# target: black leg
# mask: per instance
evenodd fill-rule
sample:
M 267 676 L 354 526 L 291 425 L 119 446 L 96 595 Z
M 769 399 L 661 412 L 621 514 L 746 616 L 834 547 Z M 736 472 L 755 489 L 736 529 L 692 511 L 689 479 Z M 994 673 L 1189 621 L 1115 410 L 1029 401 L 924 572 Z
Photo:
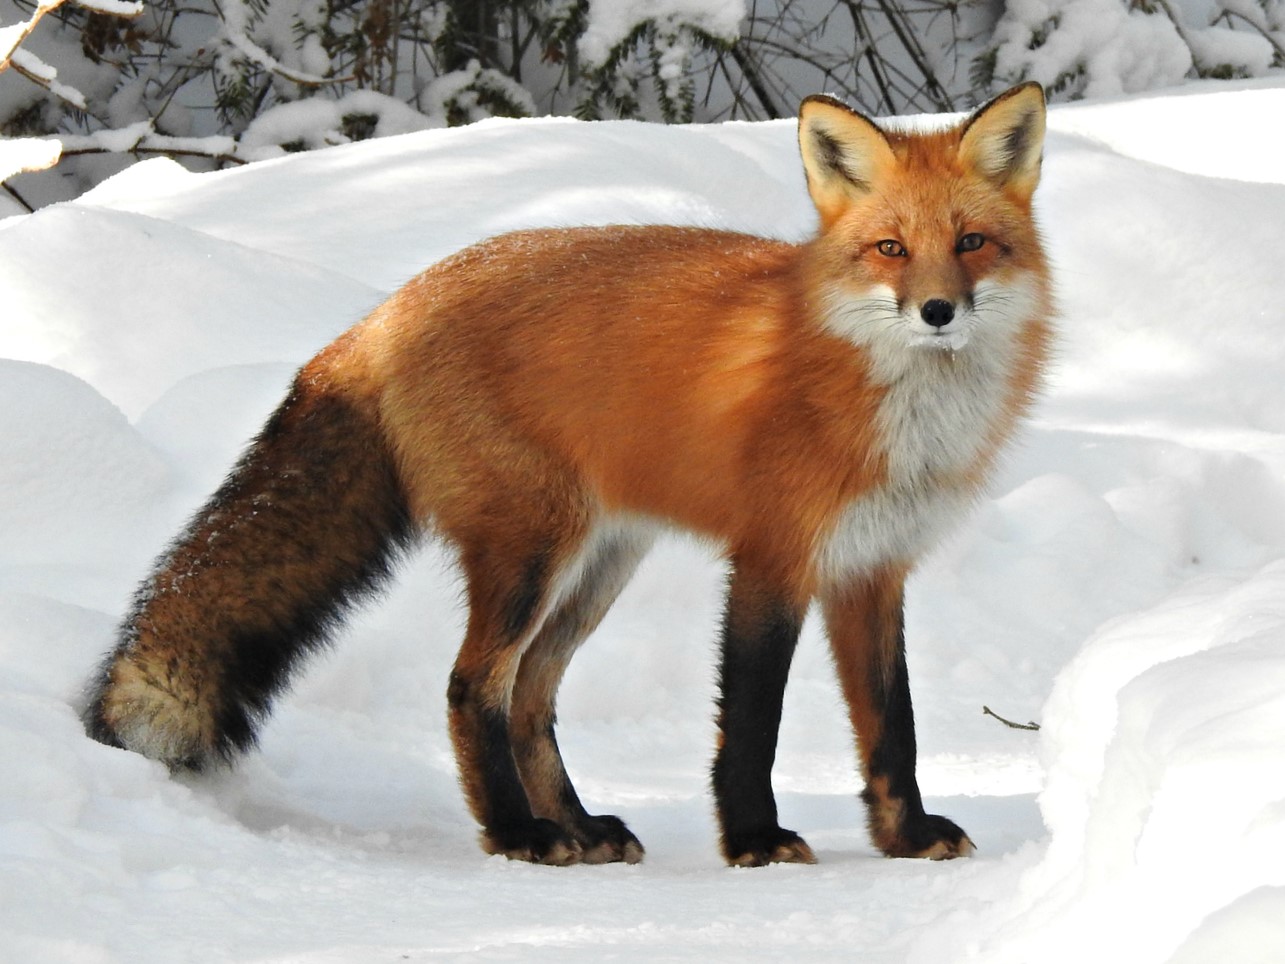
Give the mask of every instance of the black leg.
M 780 828 L 771 780 L 786 680 L 802 621 L 803 609 L 770 584 L 738 568 L 733 572 L 723 631 L 718 724 L 721 739 L 711 774 L 720 825 L 723 855 L 731 865 L 756 866 L 774 862 L 813 862 L 815 858 L 807 844 L 794 832 Z

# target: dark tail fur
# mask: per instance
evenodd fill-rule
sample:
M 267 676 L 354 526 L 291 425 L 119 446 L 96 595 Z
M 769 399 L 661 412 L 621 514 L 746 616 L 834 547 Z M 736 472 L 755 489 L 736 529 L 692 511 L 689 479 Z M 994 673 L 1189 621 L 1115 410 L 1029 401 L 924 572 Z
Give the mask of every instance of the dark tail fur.
M 84 720 L 89 734 L 102 742 L 129 748 L 177 767 L 199 769 L 254 744 L 256 726 L 303 656 L 322 645 L 350 606 L 382 584 L 397 556 L 413 541 L 416 533 L 391 451 L 373 409 L 300 374 L 293 389 L 219 489 L 159 561 L 137 593 L 116 644 L 92 682 Z

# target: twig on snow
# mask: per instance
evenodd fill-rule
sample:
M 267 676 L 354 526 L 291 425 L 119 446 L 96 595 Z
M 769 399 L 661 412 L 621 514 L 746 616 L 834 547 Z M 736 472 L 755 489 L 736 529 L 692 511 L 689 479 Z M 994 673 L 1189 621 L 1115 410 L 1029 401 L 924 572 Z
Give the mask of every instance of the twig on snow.
M 983 715 L 988 715 L 998 720 L 1005 725 L 1011 728 L 1025 730 L 1040 730 L 1040 725 L 1034 722 L 1029 722 L 1025 724 L 1017 723 L 1009 720 L 997 714 L 987 706 L 983 706 Z

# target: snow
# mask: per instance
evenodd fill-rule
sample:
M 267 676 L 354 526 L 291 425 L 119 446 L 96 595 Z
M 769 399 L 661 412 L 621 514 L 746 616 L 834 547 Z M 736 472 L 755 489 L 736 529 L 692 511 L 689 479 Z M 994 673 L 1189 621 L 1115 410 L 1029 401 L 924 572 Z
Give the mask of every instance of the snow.
M 1276 48 L 1266 37 L 1247 32 L 1210 28 L 1186 32 L 1196 62 L 1204 68 L 1224 67 L 1236 71 L 1235 76 L 1263 76 L 1275 64 Z
M 114 16 L 129 18 L 141 15 L 144 10 L 144 4 L 140 2 L 127 2 L 127 0 L 76 0 L 79 5 L 93 11 Z
M 75 714 L 79 691 L 151 559 L 213 486 L 283 392 L 289 372 L 421 267 L 478 238 L 521 226 L 625 221 L 711 224 L 799 240 L 813 227 L 789 122 L 680 128 L 557 120 L 498 121 L 357 143 L 197 176 L 164 159 L 141 162 L 77 201 L 0 222 L 0 843 L 0 959 L 22 961 L 726 960 L 1268 962 L 1285 956 L 1285 588 L 1285 400 L 1278 228 L 1285 219 L 1285 168 L 1272 161 L 1285 86 L 1259 81 L 1054 108 L 1038 205 L 1063 307 L 1059 359 L 1047 394 L 978 512 L 918 570 L 909 591 L 908 636 L 925 794 L 979 843 L 976 858 L 939 865 L 876 858 L 862 828 L 848 727 L 817 625 L 809 621 L 789 687 L 776 778 L 784 823 L 806 835 L 821 863 L 734 871 L 719 862 L 705 774 L 712 749 L 713 658 L 722 570 L 699 545 L 663 542 L 571 669 L 560 705 L 560 740 L 586 803 L 624 816 L 649 849 L 642 865 L 546 869 L 483 856 L 456 784 L 444 719 L 447 670 L 462 627 L 458 583 L 441 551 L 426 549 L 280 702 L 257 751 L 232 771 L 194 779 L 86 739 Z M 1040 732 L 1009 730 L 980 711 L 985 705 Z
M 24 138 L 0 143 L 0 182 L 16 174 L 26 171 L 43 170 L 56 164 L 62 153 L 63 145 L 59 140 L 35 138 Z
M 586 30 L 578 42 L 579 51 L 589 65 L 601 65 L 607 62 L 613 50 L 640 25 L 653 21 L 662 35 L 677 35 L 681 27 L 698 29 L 712 36 L 734 41 L 747 12 L 744 0 L 589 0 Z
M 996 76 L 1034 80 L 1052 88 L 1077 71 L 1084 71 L 1083 95 L 1093 99 L 1178 84 L 1192 67 L 1192 54 L 1170 21 L 1163 14 L 1148 13 L 1116 0 L 1071 0 L 1053 5 L 1042 0 L 1009 0 L 994 33 L 997 51 Z
M 352 91 L 335 100 L 314 98 L 280 104 L 263 113 L 248 125 L 240 140 L 240 147 L 247 156 L 257 160 L 285 153 L 281 145 L 298 142 L 311 149 L 348 142 L 349 138 L 341 132 L 346 117 L 352 115 L 370 115 L 376 118 L 375 136 L 386 136 L 442 126 L 393 97 L 371 90 Z

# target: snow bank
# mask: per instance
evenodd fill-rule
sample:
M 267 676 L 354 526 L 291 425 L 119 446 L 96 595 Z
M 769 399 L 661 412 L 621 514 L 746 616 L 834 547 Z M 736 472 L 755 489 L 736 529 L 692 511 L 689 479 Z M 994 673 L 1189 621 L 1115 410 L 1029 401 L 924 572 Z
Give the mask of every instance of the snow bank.
M 648 221 L 717 225 L 798 240 L 812 228 L 790 123 L 670 129 L 623 123 L 496 122 L 349 145 L 202 176 L 159 161 L 137 165 L 80 200 L 0 225 L 0 648 L 0 957 L 48 961 L 502 959 L 987 961 L 1269 961 L 1285 955 L 1281 746 L 1285 740 L 1285 345 L 1277 336 L 1285 284 L 1276 265 L 1285 189 L 1271 138 L 1285 89 L 1259 83 L 1054 109 L 1040 207 L 1064 310 L 1059 357 L 1047 398 L 970 524 L 922 566 L 909 588 L 908 637 L 926 794 L 980 843 L 976 859 L 939 866 L 876 859 L 861 826 L 847 725 L 816 622 L 807 624 L 788 693 L 777 772 L 783 821 L 809 837 L 820 865 L 731 872 L 718 861 L 706 787 L 721 567 L 697 545 L 663 543 L 572 667 L 560 705 L 562 748 L 589 807 L 623 814 L 649 848 L 642 866 L 553 870 L 482 857 L 457 787 L 443 718 L 446 675 L 461 628 L 457 585 L 442 554 L 426 550 L 280 703 L 257 751 L 234 772 L 195 781 L 85 739 L 75 716 L 79 690 L 149 560 L 211 487 L 284 390 L 290 371 L 422 265 L 489 233 L 532 225 Z M 980 712 L 983 704 L 1043 731 L 1008 730 Z
M 223 242 L 163 219 L 100 210 L 89 203 L 54 207 L 37 217 L 8 219 L 0 232 L 5 262 L 4 327 L 0 335 L 0 349 L 7 357 L 57 366 L 86 380 L 133 418 L 180 378 L 217 367 L 287 359 L 300 362 L 381 299 L 379 291 L 332 272 L 238 244 Z M 300 213 L 285 196 L 286 210 L 297 225 Z M 74 284 L 67 284 L 68 265 L 74 265 Z
M 1211 576 L 1193 582 L 1150 610 L 1118 618 L 1093 637 L 1059 675 L 1045 710 L 1044 752 L 1048 781 L 1039 801 L 1051 838 L 1044 859 L 1018 877 L 1017 899 L 999 909 L 1004 919 L 993 936 L 978 943 L 972 956 L 986 962 L 1121 960 L 1256 960 L 1279 959 L 1285 930 L 1278 925 L 1285 874 L 1278 859 L 1285 846 L 1285 771 L 1270 764 L 1285 739 L 1285 562 L 1277 561 L 1252 574 Z M 1229 943 L 1216 956 L 1190 957 L 1211 942 L 1202 922 L 1226 908 L 1240 923 L 1210 923 Z

